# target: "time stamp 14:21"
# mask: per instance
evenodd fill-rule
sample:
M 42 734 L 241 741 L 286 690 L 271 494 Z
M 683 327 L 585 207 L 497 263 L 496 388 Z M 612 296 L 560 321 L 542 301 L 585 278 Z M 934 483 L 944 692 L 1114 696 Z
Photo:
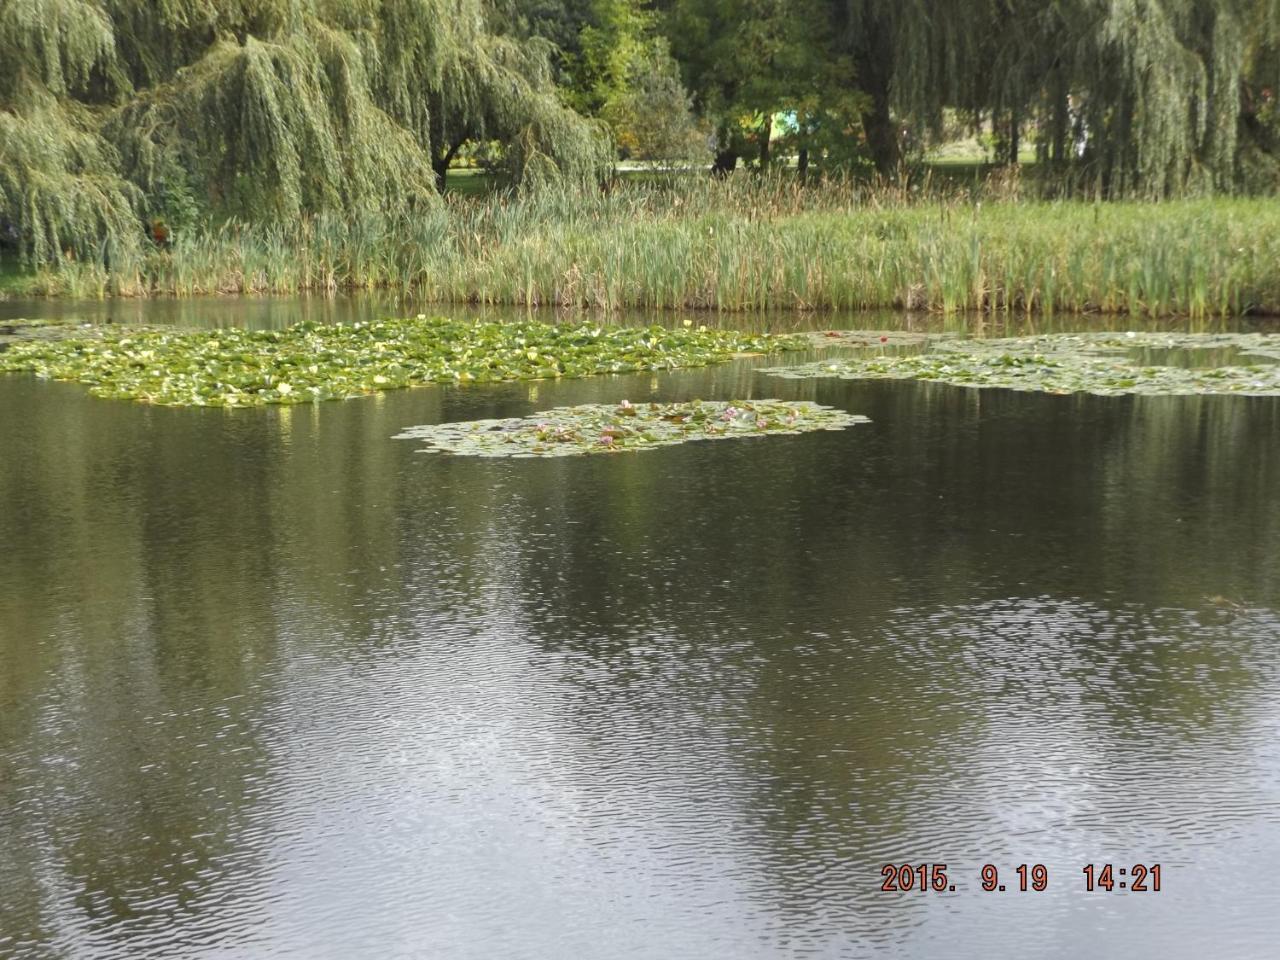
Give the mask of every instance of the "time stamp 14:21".
M 1133 864 L 1122 867 L 1111 864 L 1087 864 L 1081 871 L 1084 892 L 1161 892 L 1161 866 L 1157 864 Z M 882 883 L 880 890 L 888 892 L 957 892 L 957 883 L 948 875 L 946 863 L 886 865 L 881 868 Z M 1012 876 L 1002 877 L 996 865 L 988 863 L 982 866 L 978 879 L 980 888 L 984 892 L 1026 891 L 1041 892 L 1048 888 L 1050 871 L 1042 864 L 1020 864 L 1012 872 Z

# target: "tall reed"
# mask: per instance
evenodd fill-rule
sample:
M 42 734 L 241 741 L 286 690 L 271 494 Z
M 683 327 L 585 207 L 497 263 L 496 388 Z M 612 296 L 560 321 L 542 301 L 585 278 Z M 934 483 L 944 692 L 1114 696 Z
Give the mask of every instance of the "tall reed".
M 1280 199 L 1203 199 L 1161 203 L 1009 200 L 997 190 L 918 189 L 905 185 L 839 179 L 806 186 L 792 178 L 735 176 L 723 180 L 686 176 L 662 182 L 631 182 L 598 193 L 551 188 L 523 197 L 451 198 L 441 209 L 414 219 L 318 217 L 294 224 L 228 223 L 218 229 L 178 236 L 170 247 L 112 274 L 68 261 L 35 277 L 36 292 L 77 296 L 294 292 L 392 288 L 425 302 L 743 311 L 887 308 L 996 312 L 1096 312 L 1203 317 L 1253 311 L 1280 312 Z

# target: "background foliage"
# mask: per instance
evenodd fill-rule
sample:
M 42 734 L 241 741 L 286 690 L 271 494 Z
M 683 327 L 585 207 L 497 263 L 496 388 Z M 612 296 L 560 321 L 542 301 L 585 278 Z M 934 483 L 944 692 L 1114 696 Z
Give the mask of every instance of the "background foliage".
M 552 182 L 594 190 L 618 158 L 671 166 L 708 163 L 725 174 L 745 159 L 760 170 L 792 157 L 801 175 L 859 169 L 898 181 L 926 149 L 965 127 L 1004 165 L 1035 155 L 1035 188 L 1050 195 L 1125 198 L 1272 191 L 1280 184 L 1280 0 L 584 0 L 0 0 L 0 252 L 16 249 L 29 265 L 93 264 L 123 287 L 136 286 L 147 255 L 185 233 L 331 217 L 355 225 L 380 220 L 386 237 L 438 210 L 450 166 L 462 156 L 482 157 L 503 183 L 529 192 Z
M 31 260 L 90 259 L 120 270 L 136 260 L 145 235 L 137 220 L 160 221 L 167 232 L 202 215 L 271 221 L 330 211 L 406 217 L 436 205 L 438 181 L 459 144 L 470 138 L 501 138 L 511 179 L 561 177 L 585 183 L 602 175 L 610 152 L 604 131 L 563 104 L 552 77 L 547 41 L 499 32 L 492 25 L 502 19 L 479 0 L 7 0 L 0 7 L 0 216 Z

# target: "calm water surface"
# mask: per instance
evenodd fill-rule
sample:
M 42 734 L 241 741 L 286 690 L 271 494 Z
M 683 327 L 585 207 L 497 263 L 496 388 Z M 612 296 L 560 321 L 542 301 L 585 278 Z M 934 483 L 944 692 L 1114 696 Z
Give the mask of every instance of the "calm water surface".
M 79 386 L 0 376 L 0 957 L 357 957 L 526 958 L 1275 956 L 1280 920 L 1280 401 L 1249 398 L 1051 397 L 918 384 L 772 381 L 743 363 L 699 372 L 462 389 L 424 388 L 344 403 L 253 411 L 177 410 L 93 399 Z M 554 461 L 480 461 L 423 454 L 391 436 L 410 424 L 510 415 L 577 402 L 749 396 L 805 397 L 872 417 L 850 431 Z M 881 892 L 884 864 L 946 863 L 955 892 Z M 1161 864 L 1161 893 L 1120 891 L 1133 864 Z M 1114 864 L 1115 891 L 1086 893 L 1083 866 Z M 1017 865 L 1045 864 L 1048 889 L 1019 892 Z M 985 863 L 997 865 L 1005 893 L 979 889 Z

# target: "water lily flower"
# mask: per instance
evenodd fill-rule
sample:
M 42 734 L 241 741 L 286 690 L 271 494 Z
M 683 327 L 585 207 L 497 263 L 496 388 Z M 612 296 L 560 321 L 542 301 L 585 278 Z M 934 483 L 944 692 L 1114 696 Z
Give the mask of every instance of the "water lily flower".
M 291 393 L 293 388 L 288 382 L 279 383 L 276 388 L 279 393 L 283 395 L 287 395 Z

